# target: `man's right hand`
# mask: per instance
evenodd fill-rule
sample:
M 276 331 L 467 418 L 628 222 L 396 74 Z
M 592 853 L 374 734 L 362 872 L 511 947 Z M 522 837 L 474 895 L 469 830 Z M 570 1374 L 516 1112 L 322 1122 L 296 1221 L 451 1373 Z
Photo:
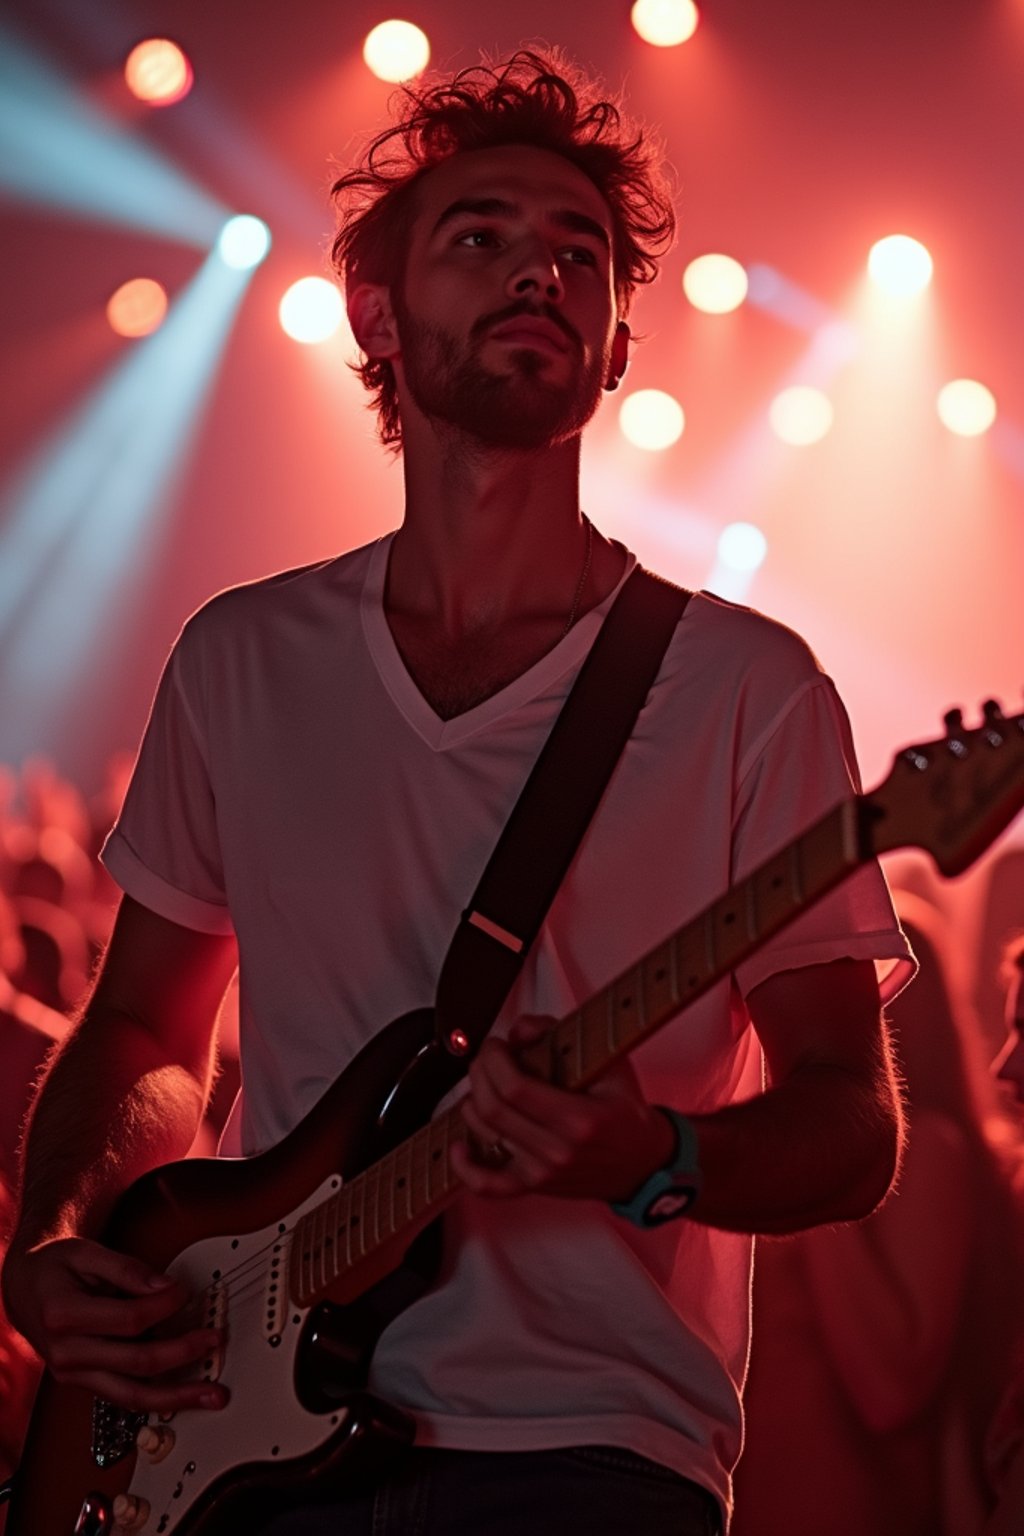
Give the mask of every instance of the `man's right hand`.
M 9 1252 L 3 1271 L 4 1299 L 10 1321 L 36 1349 L 50 1373 L 59 1383 L 83 1388 L 122 1407 L 135 1411 L 168 1413 L 193 1408 L 222 1408 L 228 1399 L 225 1387 L 209 1381 L 180 1379 L 223 1343 L 220 1334 L 205 1327 L 191 1327 L 188 1311 L 189 1296 L 180 1283 L 137 1260 L 84 1238 L 51 1239 L 27 1250 Z

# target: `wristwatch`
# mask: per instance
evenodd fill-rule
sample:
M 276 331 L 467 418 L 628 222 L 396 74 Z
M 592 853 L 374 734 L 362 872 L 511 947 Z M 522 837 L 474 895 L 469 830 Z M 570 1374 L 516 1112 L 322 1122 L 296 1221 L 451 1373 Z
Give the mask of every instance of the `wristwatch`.
M 692 1206 L 700 1191 L 701 1185 L 696 1134 L 690 1121 L 682 1113 L 658 1104 L 656 1109 L 670 1121 L 675 1133 L 675 1149 L 668 1163 L 651 1174 L 626 1202 L 612 1203 L 613 1212 L 638 1226 L 646 1228 L 655 1227 L 684 1214 Z

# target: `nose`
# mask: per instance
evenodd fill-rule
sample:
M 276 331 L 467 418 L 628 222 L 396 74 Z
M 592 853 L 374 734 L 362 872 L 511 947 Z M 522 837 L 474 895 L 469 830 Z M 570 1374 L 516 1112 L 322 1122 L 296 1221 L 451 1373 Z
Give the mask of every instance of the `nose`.
M 534 240 L 520 255 L 510 271 L 507 287 L 510 296 L 518 298 L 529 296 L 542 297 L 549 302 L 559 304 L 564 297 L 564 286 L 558 265 L 550 247 L 544 241 Z

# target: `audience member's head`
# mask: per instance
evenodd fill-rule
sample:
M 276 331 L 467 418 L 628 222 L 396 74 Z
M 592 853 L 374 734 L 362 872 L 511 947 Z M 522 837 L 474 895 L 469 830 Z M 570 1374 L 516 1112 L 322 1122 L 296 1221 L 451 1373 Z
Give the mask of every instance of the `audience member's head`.
M 992 1063 L 993 1074 L 1005 1085 L 1014 1110 L 1024 1119 L 1024 933 L 1011 942 L 1005 954 L 1001 977 L 1005 990 L 1006 1040 Z

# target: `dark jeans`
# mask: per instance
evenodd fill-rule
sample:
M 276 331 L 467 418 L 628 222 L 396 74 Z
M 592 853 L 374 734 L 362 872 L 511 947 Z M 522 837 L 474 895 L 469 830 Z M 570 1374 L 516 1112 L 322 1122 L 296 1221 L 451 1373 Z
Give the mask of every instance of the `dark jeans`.
M 258 1536 L 568 1536 L 575 1531 L 590 1536 L 720 1536 L 721 1519 L 717 1501 L 703 1488 L 667 1469 L 630 1452 L 610 1447 L 589 1446 L 561 1450 L 492 1453 L 413 1449 L 394 1475 L 369 1492 L 319 1506 L 298 1506 L 261 1527 Z

